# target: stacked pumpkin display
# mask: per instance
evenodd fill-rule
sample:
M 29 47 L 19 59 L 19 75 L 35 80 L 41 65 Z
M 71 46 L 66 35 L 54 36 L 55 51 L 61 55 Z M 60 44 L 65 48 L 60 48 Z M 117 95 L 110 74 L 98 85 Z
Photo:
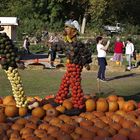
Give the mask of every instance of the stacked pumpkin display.
M 67 99 L 67 98 L 71 91 L 72 100 L 73 108 L 74 106 L 75 110 L 71 110 L 72 115 L 73 114 L 76 113 L 76 108 L 77 110 L 77 114 L 81 112 L 79 110 L 83 111 L 85 106 L 84 101 L 84 94 L 81 85 L 81 74 L 83 66 L 87 66 L 86 67 L 92 62 L 91 54 L 92 55 L 91 51 L 88 46 L 87 47 L 84 43 L 76 41 L 77 42 L 70 42 L 72 43 L 67 42 L 63 43 L 61 47 L 65 52 L 68 62 L 66 66 L 67 66 L 67 71 L 64 76 L 61 83 L 59 90 L 55 98 L 55 102 L 59 104 L 62 104 L 65 99 Z M 56 42 L 52 48 L 56 49 L 58 44 Z M 71 90 L 70 89 L 71 87 Z
M 16 101 L 16 106 L 19 107 L 25 107 L 27 104 L 27 102 L 25 94 L 23 88 L 22 82 L 20 76 L 18 72 L 17 65 L 17 63 L 19 60 L 17 56 L 17 48 L 13 45 L 12 40 L 8 37 L 6 33 L 0 33 L 0 63 L 2 66 L 2 67 L 6 73 L 8 78 L 10 82 L 12 87 L 13 95 Z
M 54 107 L 48 103 L 41 105 L 41 100 L 35 100 L 38 101 L 40 105 L 38 107 L 33 107 L 30 111 L 26 108 L 17 108 L 15 100 L 12 96 L 8 96 L 0 100 L 1 105 L 0 114 L 0 138 L 4 140 L 48 140 L 46 139 L 53 140 L 106 140 L 104 139 L 111 140 L 139 140 L 140 126 L 140 109 L 137 109 L 137 105 L 135 101 L 132 100 L 126 101 L 121 97 L 117 97 L 116 95 L 111 95 L 106 98 L 93 98 L 90 96 L 85 96 L 86 113 L 85 111 L 78 116 L 72 116 L 64 115 L 62 109 L 58 108 L 60 106 Z M 73 107 L 72 104 L 71 99 L 66 99 L 61 106 L 62 107 L 63 105 L 63 109 L 70 109 Z

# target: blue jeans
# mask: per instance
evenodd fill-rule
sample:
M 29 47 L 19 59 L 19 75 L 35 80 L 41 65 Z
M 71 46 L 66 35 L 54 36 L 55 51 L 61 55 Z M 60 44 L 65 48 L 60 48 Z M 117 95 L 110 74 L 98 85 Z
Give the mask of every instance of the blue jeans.
M 128 63 L 128 65 L 131 69 L 131 63 L 132 55 L 130 54 L 126 54 L 126 59 Z
M 105 73 L 107 62 L 106 63 L 106 58 L 104 57 L 98 57 L 98 63 L 99 67 L 98 74 L 97 78 L 101 79 L 105 79 Z

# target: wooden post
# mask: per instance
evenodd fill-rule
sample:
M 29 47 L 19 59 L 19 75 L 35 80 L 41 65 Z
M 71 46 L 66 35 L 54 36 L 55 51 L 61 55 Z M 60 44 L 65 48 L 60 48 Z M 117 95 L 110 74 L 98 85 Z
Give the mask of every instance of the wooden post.
M 86 22 L 86 16 L 84 16 L 83 19 L 81 29 L 81 33 L 84 34 Z

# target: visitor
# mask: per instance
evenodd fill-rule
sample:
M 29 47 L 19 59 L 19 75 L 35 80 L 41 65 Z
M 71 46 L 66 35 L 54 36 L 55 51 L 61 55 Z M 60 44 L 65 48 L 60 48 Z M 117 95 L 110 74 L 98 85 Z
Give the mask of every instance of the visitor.
M 116 41 L 114 45 L 114 52 L 113 61 L 115 61 L 117 65 L 120 65 L 121 67 L 123 60 L 123 53 L 124 43 L 120 41 L 120 37 L 116 37 Z
M 110 43 L 110 40 L 108 40 L 106 45 L 101 44 L 103 43 L 103 37 L 100 36 L 96 38 L 97 46 L 97 52 L 98 54 L 97 55 L 99 68 L 98 73 L 97 80 L 99 80 L 103 82 L 106 82 L 107 81 L 105 77 L 105 72 L 107 63 L 106 58 L 106 52 Z
M 54 67 L 54 63 L 56 56 L 56 52 L 53 48 L 52 50 L 52 45 L 55 43 L 59 42 L 59 37 L 58 39 L 57 33 L 53 33 L 55 34 L 51 35 L 48 42 L 49 44 L 48 43 L 49 49 L 49 53 L 48 54 L 50 58 L 50 68 L 54 68 L 55 66 Z
M 23 45 L 23 46 L 25 53 L 30 54 L 31 54 L 29 48 L 30 44 L 29 39 L 26 35 Z
M 128 38 L 126 42 L 125 51 L 126 57 L 127 63 L 128 61 L 128 65 L 127 69 L 130 70 L 131 70 L 132 66 L 132 64 L 131 63 L 134 51 L 134 46 L 132 42 L 131 38 Z

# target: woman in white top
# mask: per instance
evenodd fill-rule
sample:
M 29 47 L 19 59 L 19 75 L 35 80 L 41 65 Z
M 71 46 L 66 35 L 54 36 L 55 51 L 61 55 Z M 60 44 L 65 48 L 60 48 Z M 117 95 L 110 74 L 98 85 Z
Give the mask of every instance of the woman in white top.
M 105 46 L 102 44 L 103 40 L 103 38 L 102 37 L 98 37 L 96 38 L 97 44 L 97 50 L 98 56 L 97 54 L 98 59 L 98 63 L 99 67 L 98 73 L 97 80 L 104 81 L 102 82 L 106 81 L 105 78 L 105 72 L 107 63 L 106 58 L 106 52 L 110 43 L 110 42 L 109 40 Z
M 126 68 L 130 70 L 131 68 L 131 64 L 132 58 L 134 51 L 134 46 L 131 39 L 129 38 L 128 37 L 125 49 L 126 59 L 128 62 L 128 68 Z

